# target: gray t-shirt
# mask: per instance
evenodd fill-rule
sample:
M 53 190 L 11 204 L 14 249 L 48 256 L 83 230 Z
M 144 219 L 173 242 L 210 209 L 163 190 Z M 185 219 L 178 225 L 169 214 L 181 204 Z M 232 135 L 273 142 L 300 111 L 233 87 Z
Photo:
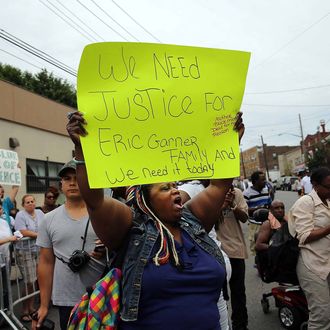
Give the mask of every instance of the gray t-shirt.
M 83 269 L 75 273 L 64 263 L 57 258 L 61 258 L 68 261 L 73 251 L 82 249 L 83 239 L 88 219 L 88 216 L 78 220 L 71 219 L 66 210 L 65 205 L 63 205 L 46 214 L 44 219 L 39 226 L 39 230 L 36 244 L 40 247 L 47 248 L 52 248 L 56 258 L 53 278 L 52 299 L 54 305 L 63 306 L 73 306 L 79 301 L 81 297 L 86 291 L 86 287 L 91 286 L 99 280 L 104 270 L 105 264 L 105 260 L 99 260 L 91 259 Z M 85 246 L 84 250 L 89 253 L 93 251 L 95 246 L 95 241 L 97 237 L 92 227 L 91 223 L 89 223 Z
M 38 233 L 38 229 L 40 224 L 43 220 L 44 218 L 44 214 L 41 210 L 37 209 L 35 209 L 35 218 L 32 217 L 27 211 L 23 210 L 19 211 L 16 216 L 15 221 L 15 230 L 27 230 L 32 231 Z M 16 243 L 15 248 L 18 250 L 32 251 L 36 251 L 37 249 L 35 245 L 35 239 L 23 239 Z

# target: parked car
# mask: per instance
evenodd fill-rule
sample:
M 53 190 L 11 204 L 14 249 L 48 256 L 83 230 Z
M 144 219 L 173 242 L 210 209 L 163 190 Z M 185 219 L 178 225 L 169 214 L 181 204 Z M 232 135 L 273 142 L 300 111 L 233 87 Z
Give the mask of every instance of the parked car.
M 284 177 L 280 177 L 277 181 L 277 188 L 281 190 L 288 191 L 295 190 L 295 183 L 298 178 L 295 176 L 282 176 Z

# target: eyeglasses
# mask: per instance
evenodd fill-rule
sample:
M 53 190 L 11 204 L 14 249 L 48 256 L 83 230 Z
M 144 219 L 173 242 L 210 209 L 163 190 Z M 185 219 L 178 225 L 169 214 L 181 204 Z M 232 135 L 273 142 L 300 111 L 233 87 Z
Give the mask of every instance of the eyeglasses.
M 55 196 L 50 195 L 45 197 L 48 199 L 55 199 Z

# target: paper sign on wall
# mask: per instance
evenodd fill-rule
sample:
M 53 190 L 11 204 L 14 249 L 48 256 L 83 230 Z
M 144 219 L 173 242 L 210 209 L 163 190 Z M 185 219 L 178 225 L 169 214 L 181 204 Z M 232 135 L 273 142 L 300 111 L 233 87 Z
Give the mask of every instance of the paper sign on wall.
M 13 185 L 20 186 L 21 184 L 21 172 L 19 167 L 18 169 L 18 156 L 16 152 L 10 150 L 0 149 L 0 184 L 7 185 Z
M 234 177 L 239 175 L 239 150 L 237 133 L 232 129 L 236 114 L 240 108 L 244 90 L 250 55 L 246 52 L 192 47 L 160 44 L 132 43 L 99 43 L 89 45 L 85 48 L 81 58 L 78 75 L 78 106 L 87 121 L 88 136 L 81 139 L 88 173 L 89 183 L 92 188 L 111 187 L 199 178 L 217 178 Z

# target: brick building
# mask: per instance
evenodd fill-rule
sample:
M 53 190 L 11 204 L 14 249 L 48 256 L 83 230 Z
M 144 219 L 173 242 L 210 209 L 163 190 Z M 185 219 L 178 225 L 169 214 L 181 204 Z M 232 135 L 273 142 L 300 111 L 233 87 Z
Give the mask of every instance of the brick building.
M 255 146 L 246 150 L 241 152 L 241 175 L 247 178 L 249 178 L 253 172 L 259 170 L 267 173 L 267 166 L 270 177 L 272 177 L 271 173 L 276 173 L 279 177 L 279 156 L 287 152 L 301 147 L 295 146 L 268 146 L 266 143 L 263 148 L 260 146 Z M 264 155 L 263 149 L 266 150 Z
M 316 133 L 314 134 L 309 134 L 305 137 L 304 142 L 304 146 L 305 154 L 309 157 L 313 157 L 315 153 L 316 150 L 321 147 L 327 145 L 328 147 L 329 143 L 330 132 L 327 132 L 325 126 L 325 121 L 321 119 L 320 123 L 320 127 Z

